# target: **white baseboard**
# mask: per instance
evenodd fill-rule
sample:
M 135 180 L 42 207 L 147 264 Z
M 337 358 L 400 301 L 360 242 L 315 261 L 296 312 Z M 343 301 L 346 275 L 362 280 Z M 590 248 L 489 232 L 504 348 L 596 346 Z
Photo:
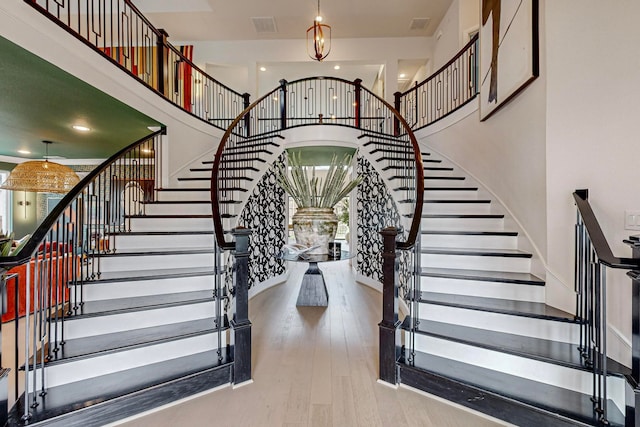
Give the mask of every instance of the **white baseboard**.
M 289 277 L 289 271 L 286 271 L 284 274 L 277 276 L 255 285 L 249 290 L 248 298 L 251 299 L 257 295 L 273 287 L 281 284 L 287 281 Z
M 382 292 L 382 285 L 383 284 L 378 281 L 358 273 L 354 271 L 354 272 L 356 276 L 356 282 L 369 287 L 379 292 Z

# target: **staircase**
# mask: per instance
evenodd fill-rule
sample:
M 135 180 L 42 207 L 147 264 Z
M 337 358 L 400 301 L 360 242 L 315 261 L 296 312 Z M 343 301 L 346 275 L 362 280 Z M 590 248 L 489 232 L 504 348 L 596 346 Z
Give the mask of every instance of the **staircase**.
M 99 426 L 232 382 L 232 372 L 227 335 L 228 324 L 222 306 L 226 297 L 221 285 L 216 286 L 214 263 L 215 252 L 208 187 L 163 189 L 157 192 L 157 200 L 144 204 L 145 215 L 130 216 L 130 230 L 108 234 L 109 246 L 118 250 L 93 253 L 82 267 L 89 279 L 70 289 L 70 293 L 82 293 L 84 302 L 64 311 L 64 333 L 60 325 L 59 339 L 45 361 L 46 368 L 34 374 L 31 365 L 28 380 L 37 393 L 28 396 L 30 418 L 27 425 L 68 426 Z M 23 425 L 24 401 L 20 400 L 10 413 L 9 425 Z M 41 352 L 35 362 L 41 363 Z
M 420 252 L 420 283 L 411 302 L 417 305 L 418 318 L 406 317 L 402 325 L 404 331 L 404 354 L 399 366 L 400 382 L 521 426 L 600 425 L 599 414 L 594 415 L 592 397 L 593 377 L 589 367 L 585 367 L 578 350 L 580 324 L 573 315 L 545 305 L 545 281 L 532 273 L 533 254 L 520 250 L 523 239 L 505 212 L 492 201 L 490 196 L 444 161 L 429 155 L 425 168 L 425 191 Z M 623 376 L 629 369 L 609 360 L 612 373 L 608 378 L 609 398 L 607 417 L 611 425 L 625 425 L 625 382 Z

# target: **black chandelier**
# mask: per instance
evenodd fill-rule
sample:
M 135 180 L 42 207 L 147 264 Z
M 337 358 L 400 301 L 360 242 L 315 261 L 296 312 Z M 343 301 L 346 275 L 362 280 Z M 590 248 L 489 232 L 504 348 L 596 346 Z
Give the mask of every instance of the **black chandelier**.
M 307 50 L 310 57 L 315 60 L 321 61 L 327 57 L 331 49 L 331 26 L 322 23 L 323 18 L 320 13 L 320 0 L 318 0 L 318 12 L 312 26 L 307 29 Z

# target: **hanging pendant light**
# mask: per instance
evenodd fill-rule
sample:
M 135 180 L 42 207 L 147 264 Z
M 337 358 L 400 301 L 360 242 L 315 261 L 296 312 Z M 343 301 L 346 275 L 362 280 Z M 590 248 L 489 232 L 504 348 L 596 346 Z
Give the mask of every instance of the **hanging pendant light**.
M 48 146 L 52 141 L 43 141 L 46 146 L 46 152 L 45 161 L 29 161 L 19 164 L 11 171 L 9 176 L 5 182 L 0 186 L 0 189 L 19 191 L 39 192 L 48 193 L 68 193 L 79 181 L 79 177 L 72 169 L 67 166 L 48 161 Z
M 307 48 L 308 54 L 313 60 L 321 61 L 327 57 L 331 49 L 331 26 L 322 23 L 322 17 L 320 13 L 320 0 L 318 0 L 318 13 L 311 27 L 307 31 Z

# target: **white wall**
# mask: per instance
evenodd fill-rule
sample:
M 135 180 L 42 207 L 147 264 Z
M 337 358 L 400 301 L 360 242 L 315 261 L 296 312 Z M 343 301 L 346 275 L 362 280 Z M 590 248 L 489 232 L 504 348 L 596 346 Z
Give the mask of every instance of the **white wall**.
M 174 43 L 188 43 L 194 45 L 194 62 L 203 68 L 214 69 L 211 65 L 231 67 L 243 71 L 231 76 L 229 81 L 221 80 L 225 84 L 245 89 L 252 95 L 252 99 L 274 88 L 276 84 L 258 88 L 256 77 L 257 64 L 286 63 L 293 67 L 303 63 L 305 73 L 297 78 L 318 75 L 341 75 L 332 71 L 328 74 L 324 63 L 317 63 L 308 58 L 306 48 L 306 39 L 288 40 L 236 41 L 178 42 Z M 406 37 L 408 38 L 352 39 L 334 39 L 330 56 L 326 62 L 346 64 L 381 64 L 385 66 L 385 92 L 387 101 L 393 102 L 393 94 L 397 89 L 398 60 L 422 59 L 431 57 L 432 39 L 428 37 Z M 366 84 L 372 85 L 378 68 L 373 68 L 371 81 Z
M 596 0 L 554 0 L 546 2 L 547 60 L 547 169 L 548 261 L 550 270 L 567 286 L 572 286 L 573 232 L 575 213 L 571 195 L 575 189 L 590 188 L 590 201 L 615 254 L 619 256 L 630 256 L 630 251 L 621 240 L 638 232 L 624 230 L 624 209 L 640 210 L 640 169 L 638 165 L 638 100 L 640 96 L 640 56 L 637 49 L 640 44 L 640 27 L 637 22 L 640 15 L 640 3 L 636 0 L 621 0 L 614 2 L 604 2 Z M 630 280 L 620 273 L 615 273 L 609 279 L 609 320 L 612 327 L 621 332 L 625 339 L 609 341 L 620 348 L 610 348 L 615 358 L 630 362 L 630 352 L 624 345 L 631 336 Z
M 433 61 L 433 73 L 446 63 L 459 51 L 460 46 L 460 0 L 454 0 L 446 13 L 434 34 Z
M 0 4 L 0 36 L 4 37 L 132 107 L 166 125 L 168 130 L 169 168 L 174 171 L 186 165 L 207 151 L 213 150 L 219 141 L 222 132 L 184 112 L 158 96 L 153 95 L 150 90 L 117 68 L 99 54 L 91 50 L 75 38 L 21 0 L 3 0 Z

